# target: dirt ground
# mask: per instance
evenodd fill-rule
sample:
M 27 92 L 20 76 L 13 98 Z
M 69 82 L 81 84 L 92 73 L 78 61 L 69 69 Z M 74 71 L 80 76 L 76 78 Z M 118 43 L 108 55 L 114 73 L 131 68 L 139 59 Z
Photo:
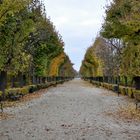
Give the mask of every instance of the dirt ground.
M 119 97 L 114 93 L 105 89 L 97 88 L 90 84 L 86 82 L 79 79 L 74 79 L 74 80 L 52 88 L 48 89 L 45 94 L 43 94 L 37 98 L 28 101 L 13 107 L 4 108 L 5 116 L 9 116 L 0 121 L 0 140 L 140 140 L 140 121 L 139 117 L 140 113 L 139 111 L 135 111 L 134 101 L 125 96 L 121 96 Z

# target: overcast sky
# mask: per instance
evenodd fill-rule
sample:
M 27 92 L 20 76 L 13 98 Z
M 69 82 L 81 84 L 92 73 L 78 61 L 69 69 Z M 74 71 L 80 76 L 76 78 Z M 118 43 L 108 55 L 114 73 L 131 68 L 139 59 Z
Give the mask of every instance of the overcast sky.
M 56 27 L 56 28 L 62 36 L 65 43 L 65 51 L 69 56 L 73 64 L 74 62 L 74 68 L 79 71 L 80 66 L 85 54 L 87 47 L 89 47 L 97 35 L 100 30 L 101 26 L 103 22 L 104 12 L 105 12 L 104 8 L 105 4 L 106 6 L 107 0 L 57 0 L 44 0 L 47 13 L 47 16 L 49 16 Z

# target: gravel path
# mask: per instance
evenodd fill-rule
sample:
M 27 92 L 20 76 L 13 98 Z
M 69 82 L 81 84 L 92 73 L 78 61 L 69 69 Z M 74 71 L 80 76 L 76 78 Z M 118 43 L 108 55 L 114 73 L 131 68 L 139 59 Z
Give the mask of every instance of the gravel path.
M 0 140 L 140 140 L 140 124 L 132 122 L 124 122 L 110 116 L 106 116 L 104 112 L 117 110 L 117 107 L 121 104 L 129 103 L 129 100 L 122 96 L 118 97 L 113 93 L 106 90 L 97 88 L 86 82 L 79 79 L 74 80 L 66 83 L 49 89 L 46 94 L 43 94 L 40 98 L 27 102 L 20 106 L 11 108 L 7 108 L 5 111 L 13 115 L 13 117 L 6 120 L 0 120 Z

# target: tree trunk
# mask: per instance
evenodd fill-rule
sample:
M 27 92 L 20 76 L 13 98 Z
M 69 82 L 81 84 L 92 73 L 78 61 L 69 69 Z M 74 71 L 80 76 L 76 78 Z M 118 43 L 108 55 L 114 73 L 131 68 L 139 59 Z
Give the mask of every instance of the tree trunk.
M 38 76 L 35 76 L 35 79 L 37 85 L 38 83 Z
M 15 76 L 12 76 L 11 82 L 11 86 L 12 88 L 16 87 L 15 83 L 17 80 Z
M 108 76 L 105 77 L 105 82 L 108 83 L 109 81 L 108 80 Z
M 18 77 L 19 81 L 18 79 L 19 83 L 19 87 L 23 88 L 22 87 L 24 86 L 24 82 L 23 75 L 20 71 L 18 74 Z
M 48 77 L 46 77 L 46 82 L 48 82 Z
M 103 82 L 103 77 L 99 77 L 99 81 L 102 82 Z
M 23 86 L 26 86 L 27 82 L 27 78 L 26 75 L 23 75 Z
M 33 75 L 32 78 L 32 84 L 36 84 L 37 83 L 36 78 L 37 77 Z
M 118 93 L 118 97 L 120 93 L 119 89 L 120 83 L 120 76 L 118 76 L 117 79 Z
M 114 76 L 112 76 L 112 84 L 114 84 Z
M 27 73 L 26 76 L 26 85 L 32 85 L 33 84 L 32 79 L 32 77 L 30 73 Z
M 135 82 L 135 88 L 138 90 L 140 90 L 140 77 L 138 76 L 133 78 Z
M 44 83 L 45 85 L 46 81 L 46 77 L 43 77 L 42 79 L 42 83 Z
M 126 76 L 124 76 L 125 84 L 125 86 L 128 86 L 128 80 Z
M 115 78 L 115 84 L 119 83 L 118 82 L 118 80 L 116 76 Z
M 3 100 L 5 97 L 5 91 L 7 84 L 7 72 L 5 71 L 1 71 L 0 74 L 0 89 L 3 93 Z
M 41 78 L 42 77 L 38 77 L 39 79 L 39 84 L 41 84 L 42 83 Z

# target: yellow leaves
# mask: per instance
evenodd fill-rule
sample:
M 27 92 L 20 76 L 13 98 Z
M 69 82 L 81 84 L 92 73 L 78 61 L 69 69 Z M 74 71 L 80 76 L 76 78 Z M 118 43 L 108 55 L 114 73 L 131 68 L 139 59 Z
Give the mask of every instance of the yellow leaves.
M 139 56 L 140 52 L 140 45 L 135 46 L 133 45 L 129 45 L 128 47 L 124 49 L 122 58 L 121 71 L 122 74 L 132 76 L 140 76 L 140 54 Z
M 103 76 L 103 65 L 101 61 L 99 59 L 98 61 L 98 65 L 99 63 L 97 73 L 96 75 L 99 76 Z
M 50 65 L 49 77 L 50 76 L 58 76 L 59 72 L 59 68 L 62 63 L 63 65 L 66 55 L 63 53 L 65 52 L 62 53 L 58 56 L 53 59 Z
M 14 116 L 12 114 L 4 113 L 0 112 L 0 121 L 3 120 L 10 119 L 8 118 L 13 118 Z
M 82 64 L 81 71 L 80 69 L 81 73 L 82 73 L 87 76 L 102 76 L 103 74 L 102 62 L 98 56 L 97 55 L 95 50 L 95 46 L 88 48 L 86 53 L 85 56 L 84 60 Z
M 73 66 L 73 65 L 69 59 L 69 58 L 70 57 L 66 56 L 64 63 L 62 63 L 59 69 L 59 76 L 69 77 L 73 77 L 74 75 L 74 70 L 72 66 Z
M 123 105 L 119 107 L 117 111 L 113 112 L 115 111 L 107 111 L 109 112 L 106 111 L 105 113 L 106 115 L 114 118 L 118 120 L 121 120 L 125 122 L 135 122 L 139 123 L 140 121 L 140 110 L 136 110 L 136 108 L 135 104 L 126 104 L 128 105 Z

